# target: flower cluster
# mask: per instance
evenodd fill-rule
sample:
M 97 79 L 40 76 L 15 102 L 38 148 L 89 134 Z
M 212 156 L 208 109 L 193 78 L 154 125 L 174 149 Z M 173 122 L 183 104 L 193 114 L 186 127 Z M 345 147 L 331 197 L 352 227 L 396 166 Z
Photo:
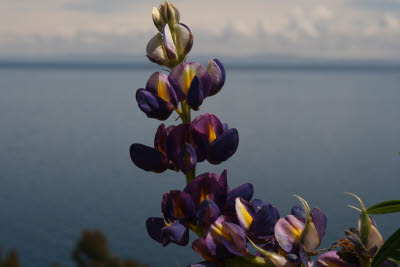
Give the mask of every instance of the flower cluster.
M 313 258 L 323 252 L 319 247 L 326 231 L 327 219 L 324 213 L 318 208 L 311 209 L 303 198 L 296 196 L 302 205 L 293 207 L 290 215 L 282 217 L 275 206 L 259 199 L 253 199 L 254 190 L 251 184 L 245 183 L 233 189 L 228 188 L 227 173 L 226 169 L 220 175 L 213 173 L 203 173 L 196 177 L 195 172 L 197 163 L 207 160 L 210 164 L 219 164 L 230 158 L 237 151 L 239 140 L 238 131 L 234 128 L 230 128 L 215 115 L 210 113 L 204 113 L 191 120 L 191 111 L 198 111 L 205 98 L 217 94 L 224 85 L 226 78 L 225 68 L 218 59 L 209 60 L 207 67 L 195 62 L 185 62 L 193 44 L 193 35 L 189 28 L 180 22 L 180 14 L 174 5 L 165 1 L 159 8 L 153 8 L 153 21 L 159 32 L 148 42 L 147 55 L 151 61 L 170 69 L 168 76 L 160 72 L 152 73 L 145 87 L 137 90 L 136 99 L 139 107 L 150 119 L 167 120 L 175 110 L 181 120 L 182 124 L 166 126 L 163 122 L 156 130 L 153 147 L 134 143 L 129 150 L 133 164 L 146 171 L 163 172 L 168 169 L 183 172 L 186 177 L 186 185 L 183 190 L 171 190 L 163 195 L 161 207 L 162 217 L 152 217 L 146 220 L 147 231 L 151 238 L 165 246 L 171 243 L 182 246 L 189 245 L 189 231 L 194 232 L 198 238 L 192 244 L 192 248 L 202 256 L 205 261 L 189 266 L 196 267 L 228 266 L 309 267 L 314 265 Z M 375 223 L 363 207 L 358 228 L 353 228 L 346 232 L 347 238 L 341 240 L 331 248 L 341 247 L 341 251 L 331 251 L 321 254 L 316 264 L 322 267 L 342 267 L 370 266 L 383 242 Z M 259 252 L 254 255 L 249 252 L 249 243 Z
M 171 71 L 168 76 L 160 72 L 153 73 L 148 80 L 145 88 L 137 89 L 136 98 L 139 108 L 150 118 L 166 121 L 175 110 L 182 120 L 182 124 L 167 127 L 162 123 L 158 128 L 155 135 L 154 148 L 140 144 L 133 144 L 130 149 L 131 158 L 134 164 L 145 171 L 162 172 L 168 169 L 180 171 L 186 174 L 193 171 L 197 163 L 206 160 L 213 164 L 218 164 L 230 158 L 236 151 L 239 141 L 238 131 L 234 128 L 229 129 L 227 123 L 222 123 L 218 117 L 213 114 L 205 113 L 191 120 L 191 110 L 198 111 L 205 98 L 217 94 L 223 87 L 226 77 L 225 69 L 222 63 L 216 58 L 208 62 L 207 68 L 196 62 L 184 62 L 193 42 L 193 37 L 188 27 L 179 23 L 180 18 L 179 11 L 171 4 L 166 2 L 158 8 L 153 8 L 153 20 L 159 32 L 148 44 L 148 56 L 150 60 L 164 66 L 170 67 Z M 157 46 L 157 49 L 151 49 Z
M 202 162 L 207 159 L 207 161 L 213 164 L 218 164 L 225 161 L 233 155 L 238 147 L 239 140 L 238 131 L 234 128 L 229 129 L 226 123 L 222 123 L 215 115 L 208 113 L 204 113 L 194 119 L 192 123 L 183 123 L 176 126 L 170 126 L 166 127 L 163 123 L 157 129 L 154 140 L 154 148 L 140 144 L 133 144 L 130 149 L 131 158 L 134 164 L 145 171 L 162 172 L 168 169 L 179 171 L 180 170 L 184 173 L 191 171 L 196 167 L 197 162 Z

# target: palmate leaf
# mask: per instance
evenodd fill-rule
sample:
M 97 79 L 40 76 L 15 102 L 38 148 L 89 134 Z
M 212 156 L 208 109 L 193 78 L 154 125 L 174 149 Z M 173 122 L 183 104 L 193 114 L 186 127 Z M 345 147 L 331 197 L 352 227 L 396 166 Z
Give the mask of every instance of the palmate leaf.
M 389 237 L 383 245 L 376 256 L 375 257 L 372 263 L 372 267 L 378 267 L 381 263 L 389 258 L 391 258 L 397 261 L 399 259 L 400 239 L 400 229 L 399 229 Z
M 400 200 L 392 200 L 388 201 L 385 201 L 372 206 L 367 209 L 367 213 L 370 214 L 380 214 L 391 213 L 400 212 Z

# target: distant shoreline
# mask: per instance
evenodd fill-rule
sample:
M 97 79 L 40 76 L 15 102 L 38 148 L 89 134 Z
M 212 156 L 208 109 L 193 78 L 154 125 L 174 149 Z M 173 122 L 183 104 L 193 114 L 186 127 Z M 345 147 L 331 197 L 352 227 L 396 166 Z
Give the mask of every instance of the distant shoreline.
M 277 71 L 400 71 L 400 62 L 342 62 L 338 61 L 330 62 L 270 62 L 266 63 L 260 62 L 228 62 L 224 63 L 228 69 L 247 70 L 258 71 L 256 70 Z M 140 62 L 96 61 L 44 61 L 0 60 L 0 69 L 13 69 L 32 70 L 36 69 L 49 70 L 125 70 L 150 69 L 154 69 L 154 65 Z

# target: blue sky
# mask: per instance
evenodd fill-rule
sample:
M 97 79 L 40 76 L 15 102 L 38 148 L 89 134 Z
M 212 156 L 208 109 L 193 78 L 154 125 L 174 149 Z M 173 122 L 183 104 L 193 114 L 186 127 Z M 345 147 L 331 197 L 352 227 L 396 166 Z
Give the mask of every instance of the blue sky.
M 248 57 L 253 55 L 278 56 L 292 56 L 308 58 L 339 59 L 383 59 L 400 60 L 400 0 L 249 0 L 245 1 L 231 0 L 213 0 L 191 1 L 178 0 L 173 2 L 181 12 L 181 21 L 189 26 L 194 33 L 195 41 L 192 54 Z M 152 7 L 158 5 L 160 1 L 114 0 L 2 0 L 0 6 L 0 57 L 48 57 L 72 55 L 102 56 L 107 55 L 136 56 L 144 55 L 147 41 L 156 33 L 151 17 Z

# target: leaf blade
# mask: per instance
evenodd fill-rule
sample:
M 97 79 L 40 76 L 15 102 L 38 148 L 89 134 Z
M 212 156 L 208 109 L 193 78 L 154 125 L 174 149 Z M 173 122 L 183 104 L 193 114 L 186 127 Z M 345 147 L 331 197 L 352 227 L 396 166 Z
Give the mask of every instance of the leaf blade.
M 374 205 L 368 208 L 367 211 L 368 214 L 382 214 L 391 213 L 400 212 L 400 200 L 392 200 L 388 201 L 385 201 Z

